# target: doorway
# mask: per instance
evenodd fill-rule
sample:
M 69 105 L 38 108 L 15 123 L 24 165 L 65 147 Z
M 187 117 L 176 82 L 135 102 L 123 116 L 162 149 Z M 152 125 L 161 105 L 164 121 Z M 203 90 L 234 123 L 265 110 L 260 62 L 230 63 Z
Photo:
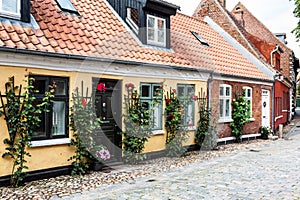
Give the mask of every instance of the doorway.
M 266 127 L 270 127 L 270 91 L 266 90 L 262 90 L 262 126 Z
M 121 142 L 122 138 L 121 132 L 122 118 L 122 81 L 116 80 L 111 79 L 93 78 L 93 87 L 95 94 L 95 108 L 97 117 L 101 120 L 101 130 L 98 131 L 96 141 L 97 143 L 105 145 L 108 149 L 110 153 L 111 157 L 108 161 L 105 161 L 105 163 L 120 162 L 122 158 L 122 146 Z

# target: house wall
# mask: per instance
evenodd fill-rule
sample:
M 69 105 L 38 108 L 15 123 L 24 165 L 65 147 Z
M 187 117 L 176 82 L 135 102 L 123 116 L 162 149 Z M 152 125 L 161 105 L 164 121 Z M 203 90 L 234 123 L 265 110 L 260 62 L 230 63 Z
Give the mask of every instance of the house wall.
M 290 109 L 290 90 L 286 85 L 279 81 L 277 81 L 275 82 L 274 101 L 274 130 L 276 130 L 280 124 L 284 124 L 288 123 L 289 119 Z
M 230 126 L 230 122 L 218 122 L 219 116 L 219 88 L 220 84 L 227 84 L 232 86 L 232 92 L 231 96 L 233 101 L 235 92 L 241 93 L 243 87 L 247 86 L 252 88 L 252 118 L 250 122 L 245 125 L 243 130 L 243 134 L 253 134 L 258 133 L 261 126 L 262 118 L 262 94 L 261 96 L 262 89 L 269 90 L 271 95 L 272 88 L 271 86 L 258 84 L 245 83 L 241 82 L 225 81 L 214 80 L 211 84 L 211 100 L 210 104 L 212 109 L 213 120 L 217 122 L 217 129 L 219 138 L 228 137 L 232 136 Z M 271 106 L 270 108 L 270 117 L 271 115 Z M 271 99 L 269 104 L 272 105 Z M 271 118 L 270 120 L 270 126 L 271 124 Z
M 4 86 L 10 76 L 15 76 L 15 85 L 19 85 L 21 82 L 24 86 L 26 84 L 22 81 L 30 74 L 35 75 L 56 76 L 69 77 L 69 93 L 70 99 L 72 91 L 77 87 L 81 88 L 81 81 L 84 81 L 84 88 L 88 87 L 92 88 L 92 78 L 101 78 L 122 80 L 123 94 L 125 94 L 125 84 L 130 83 L 134 83 L 138 90 L 141 82 L 158 83 L 163 83 L 166 89 L 170 87 L 177 89 L 177 84 L 195 84 L 195 94 L 202 89 L 206 90 L 207 86 L 206 80 L 199 79 L 194 77 L 193 80 L 188 80 L 184 78 L 180 79 L 176 78 L 171 79 L 163 78 L 157 78 L 149 76 L 149 77 L 142 77 L 126 75 L 123 74 L 122 76 L 105 74 L 106 73 L 77 72 L 65 70 L 60 70 L 48 69 L 44 69 L 16 66 L 13 67 L 9 66 L 0 66 L 0 72 L 1 76 L 0 83 L 0 90 L 2 93 L 5 91 Z M 30 147 L 28 150 L 32 156 L 27 158 L 28 162 L 29 171 L 52 168 L 71 165 L 71 161 L 67 161 L 74 152 L 74 148 L 68 146 L 67 142 L 60 144 L 54 144 L 42 145 L 38 147 Z M 151 137 L 146 145 L 145 152 L 150 152 L 163 150 L 165 147 L 165 138 L 166 140 L 165 128 L 160 134 L 151 136 Z M 5 121 L 2 116 L 0 119 L 0 156 L 5 152 L 5 147 L 2 141 L 9 136 L 6 126 Z M 10 159 L 0 157 L 0 177 L 8 175 L 11 173 L 12 163 Z M 194 144 L 194 132 L 192 129 L 189 133 L 189 138 L 185 145 L 190 145 Z M 195 124 L 198 120 L 198 109 L 195 105 Z M 119 70 L 120 65 L 114 68 Z M 170 72 L 165 74 L 171 76 Z M 54 58 L 52 64 L 55 65 Z M 65 62 L 64 67 L 68 66 Z M 147 76 L 147 73 L 141 72 Z M 69 137 L 71 138 L 72 134 L 70 133 Z M 123 98 L 122 101 L 122 106 L 123 104 Z

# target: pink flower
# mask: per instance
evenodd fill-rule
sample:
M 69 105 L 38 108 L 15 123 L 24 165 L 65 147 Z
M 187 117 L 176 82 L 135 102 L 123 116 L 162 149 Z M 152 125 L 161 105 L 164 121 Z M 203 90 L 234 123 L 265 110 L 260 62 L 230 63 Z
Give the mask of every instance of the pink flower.
M 167 103 L 170 103 L 171 100 L 168 98 L 166 100 Z
M 101 92 L 106 92 L 106 88 L 104 83 L 99 83 L 97 86 L 97 90 Z
M 198 100 L 198 96 L 194 95 L 193 97 L 194 101 L 197 101 Z
M 133 83 L 129 83 L 124 86 L 129 90 L 133 89 L 135 87 Z
M 87 104 L 86 99 L 84 98 L 81 99 L 82 103 L 83 104 L 81 105 L 85 107 Z
M 189 126 L 193 126 L 194 124 L 193 123 L 189 123 Z
M 176 93 L 176 89 L 172 89 L 173 93 Z
M 182 114 L 184 114 L 184 110 L 180 110 L 178 111 Z

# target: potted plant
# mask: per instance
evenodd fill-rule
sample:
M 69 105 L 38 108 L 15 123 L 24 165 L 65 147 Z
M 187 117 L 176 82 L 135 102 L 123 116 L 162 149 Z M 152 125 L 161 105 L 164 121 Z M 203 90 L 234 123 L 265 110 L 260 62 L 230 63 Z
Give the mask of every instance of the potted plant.
M 270 135 L 272 131 L 271 130 L 269 127 L 262 126 L 261 129 L 261 138 L 264 139 L 268 139 L 269 133 Z

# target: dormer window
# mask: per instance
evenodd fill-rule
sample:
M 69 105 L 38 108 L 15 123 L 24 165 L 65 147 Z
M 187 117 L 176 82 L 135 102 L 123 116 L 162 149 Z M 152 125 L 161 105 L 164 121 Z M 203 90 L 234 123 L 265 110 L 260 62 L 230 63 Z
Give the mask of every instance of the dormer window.
M 72 4 L 70 0 L 57 0 L 57 2 L 62 11 L 68 12 L 69 13 L 73 13 L 79 15 L 78 11 L 76 9 L 73 4 Z
M 0 14 L 11 17 L 15 17 L 20 18 L 21 2 L 21 0 L 0 0 Z
M 139 22 L 138 10 L 133 8 L 127 8 L 127 15 L 126 20 L 127 22 L 131 27 L 136 34 L 138 34 L 139 28 L 138 23 L 139 25 L 138 21 Z
M 150 15 L 147 15 L 147 43 L 150 44 L 160 46 L 166 47 L 166 20 L 162 18 Z

